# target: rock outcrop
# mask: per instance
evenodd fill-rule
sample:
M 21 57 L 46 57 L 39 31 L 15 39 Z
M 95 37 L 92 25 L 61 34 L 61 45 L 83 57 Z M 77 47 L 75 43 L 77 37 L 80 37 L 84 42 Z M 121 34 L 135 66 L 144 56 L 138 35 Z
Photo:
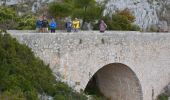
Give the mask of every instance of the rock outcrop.
M 168 26 L 170 26 L 170 0 L 108 0 L 108 2 L 106 4 L 106 8 L 104 12 L 105 16 L 107 14 L 111 14 L 119 10 L 122 10 L 127 8 L 133 13 L 136 18 L 135 24 L 139 25 L 143 30 L 151 30 L 149 29 L 153 26 L 157 26 L 161 31 L 168 31 Z
M 144 31 L 157 28 L 155 29 L 162 31 L 170 31 L 170 0 L 96 0 L 97 2 L 106 1 L 106 8 L 104 12 L 104 15 L 108 14 L 112 14 L 119 10 L 122 10 L 127 8 L 133 13 L 136 18 L 136 20 L 134 23 L 140 26 Z M 60 0 L 10 0 L 12 1 L 7 1 L 6 5 L 7 4 L 11 4 L 22 3 L 21 8 L 22 12 L 29 11 L 33 11 L 31 12 L 37 13 L 37 10 L 39 10 L 43 7 L 45 10 L 47 3 L 54 1 L 62 1 Z M 3 2 L 1 1 L 0 1 L 1 4 Z

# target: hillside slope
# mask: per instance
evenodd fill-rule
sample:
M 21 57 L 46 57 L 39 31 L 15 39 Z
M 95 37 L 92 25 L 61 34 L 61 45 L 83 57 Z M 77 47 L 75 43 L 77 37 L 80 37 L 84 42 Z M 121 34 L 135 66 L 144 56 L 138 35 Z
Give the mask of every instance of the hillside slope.
M 98 2 L 107 1 L 106 6 L 104 13 L 104 15 L 109 14 L 111 14 L 117 11 L 118 10 L 122 10 L 127 8 L 130 9 L 136 18 L 135 24 L 139 25 L 143 30 L 150 30 L 151 27 L 155 27 L 160 29 L 164 31 L 170 31 L 170 0 L 95 0 Z M 46 8 L 48 3 L 55 1 L 63 1 L 61 0 L 26 0 L 22 0 L 22 2 L 17 2 L 21 0 L 13 0 L 6 3 L 10 5 L 13 4 L 21 3 L 21 6 L 17 6 L 23 9 L 17 9 L 20 10 L 22 12 L 26 12 L 31 11 L 35 13 L 42 8 L 45 9 L 42 11 L 45 11 Z
M 82 94 L 80 94 L 76 92 L 69 87 L 64 83 L 56 81 L 55 77 L 53 76 L 52 72 L 49 67 L 49 66 L 44 64 L 43 61 L 36 57 L 34 55 L 30 48 L 29 48 L 25 45 L 19 44 L 16 39 L 14 39 L 8 34 L 0 34 L 0 100 L 42 100 L 43 96 L 48 97 L 55 99 L 53 100 L 67 100 L 69 97 L 69 100 L 86 100 L 87 98 Z

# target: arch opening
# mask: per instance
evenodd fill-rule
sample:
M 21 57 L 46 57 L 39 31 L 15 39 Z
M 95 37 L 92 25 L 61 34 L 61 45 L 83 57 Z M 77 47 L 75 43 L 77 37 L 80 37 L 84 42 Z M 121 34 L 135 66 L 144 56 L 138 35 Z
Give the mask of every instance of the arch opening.
M 142 92 L 141 85 L 135 73 L 127 66 L 123 64 L 117 63 L 112 63 L 114 64 L 109 64 L 103 67 L 96 72 L 90 80 L 87 85 L 85 89 L 85 93 L 92 95 L 102 95 L 108 99 L 106 100 L 143 100 L 142 96 Z

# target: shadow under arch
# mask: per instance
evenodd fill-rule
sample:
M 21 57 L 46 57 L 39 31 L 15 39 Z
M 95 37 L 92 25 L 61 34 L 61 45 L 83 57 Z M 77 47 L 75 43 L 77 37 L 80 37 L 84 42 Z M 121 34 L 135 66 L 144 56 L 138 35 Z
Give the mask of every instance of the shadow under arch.
M 96 94 L 96 92 L 101 94 L 105 96 L 109 100 L 143 100 L 143 96 L 142 89 L 140 82 L 135 73 L 131 68 L 124 64 L 118 63 L 113 63 L 106 65 L 97 71 L 90 80 L 87 85 L 84 91 L 88 94 Z

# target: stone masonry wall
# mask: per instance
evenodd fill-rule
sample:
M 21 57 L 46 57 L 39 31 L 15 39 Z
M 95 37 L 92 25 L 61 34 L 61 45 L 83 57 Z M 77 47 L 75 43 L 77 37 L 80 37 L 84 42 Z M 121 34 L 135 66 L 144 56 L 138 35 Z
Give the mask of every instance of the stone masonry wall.
M 142 96 L 141 85 L 139 82 L 139 81 L 135 74 L 131 70 L 128 66 L 121 64 L 115 63 L 117 64 L 110 64 L 105 66 L 96 73 L 97 75 L 97 79 L 96 77 L 97 84 L 100 90 L 104 96 L 110 99 L 108 100 L 143 100 Z
M 112 32 L 113 31 L 102 33 L 92 31 L 88 31 L 75 33 L 66 33 L 60 32 L 52 34 L 50 33 L 33 33 L 18 31 L 9 31 L 13 37 L 15 37 L 22 43 L 24 43 L 31 47 L 35 54 L 46 62 L 50 64 L 50 66 L 57 78 L 67 82 L 71 86 L 77 90 L 84 89 L 92 76 L 101 68 L 106 65 L 113 63 L 119 63 L 127 65 L 135 73 L 137 78 L 138 78 L 142 88 L 142 92 L 143 100 L 151 100 L 157 96 L 170 81 L 170 33 L 151 33 L 129 32 L 118 31 Z

